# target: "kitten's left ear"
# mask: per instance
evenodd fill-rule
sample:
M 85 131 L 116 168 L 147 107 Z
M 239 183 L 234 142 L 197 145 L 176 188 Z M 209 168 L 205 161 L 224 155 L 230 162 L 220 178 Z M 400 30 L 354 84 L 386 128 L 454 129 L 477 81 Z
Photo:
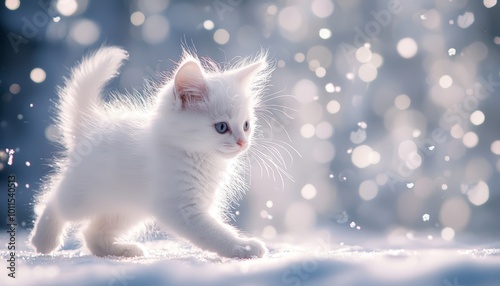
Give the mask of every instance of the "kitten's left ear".
M 207 87 L 206 80 L 201 67 L 197 62 L 191 60 L 182 64 L 178 69 L 175 75 L 174 82 L 174 92 L 175 100 L 181 103 L 182 109 L 188 108 L 194 104 L 198 103 L 203 100 L 206 95 L 207 91 Z
M 235 74 L 240 84 L 244 85 L 249 85 L 255 78 L 259 72 L 264 71 L 268 66 L 267 62 L 264 60 L 260 60 L 256 62 L 248 65 L 236 70 Z

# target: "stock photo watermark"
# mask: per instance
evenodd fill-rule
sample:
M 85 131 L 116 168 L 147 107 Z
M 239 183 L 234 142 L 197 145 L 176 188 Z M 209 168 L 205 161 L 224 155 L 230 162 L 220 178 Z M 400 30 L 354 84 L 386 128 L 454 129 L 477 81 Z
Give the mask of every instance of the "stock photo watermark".
M 22 26 L 21 27 L 21 36 L 13 32 L 8 32 L 7 37 L 15 53 L 19 53 L 20 47 L 21 45 L 26 44 L 41 33 L 41 29 L 45 28 L 51 21 L 57 22 L 60 18 L 57 11 L 55 6 L 51 0 L 39 0 L 35 3 L 42 9 L 38 11 L 32 15 L 31 19 L 25 16 L 21 17 Z
M 231 12 L 242 3 L 243 3 L 243 0 L 216 0 L 212 2 L 212 5 L 220 20 L 224 20 L 224 14 L 227 12 Z
M 9 272 L 7 275 L 12 278 L 16 278 L 16 230 L 17 226 L 16 217 L 16 190 L 17 184 L 16 175 L 8 175 L 7 194 L 7 222 L 8 230 L 7 228 L 8 238 L 7 248 L 8 250 L 7 268 Z
M 443 280 L 443 285 L 448 286 L 464 286 L 466 285 L 459 284 L 458 281 L 458 277 L 454 277 L 453 281 L 451 281 L 448 279 Z
M 388 2 L 386 8 L 378 11 L 370 11 L 370 14 L 373 19 L 364 25 L 363 29 L 358 26 L 353 27 L 355 34 L 352 43 L 341 42 L 339 46 L 345 58 L 349 61 L 354 61 L 356 52 L 358 48 L 362 47 L 367 43 L 373 38 L 377 36 L 381 33 L 383 28 L 385 28 L 389 26 L 393 20 L 394 16 L 399 14 L 403 11 L 403 7 L 400 0 L 392 0 Z
M 328 232 L 325 238 L 319 237 L 317 240 L 318 244 L 313 253 L 313 257 L 305 260 L 300 263 L 296 263 L 294 264 L 282 274 L 282 282 L 287 285 L 300 286 L 304 282 L 311 277 L 314 272 L 318 269 L 318 262 L 322 259 L 322 255 L 330 249 L 331 243 L 331 234 Z
M 113 269 L 112 272 L 113 278 L 111 278 L 108 284 L 108 286 L 125 286 L 129 285 L 129 282 L 136 278 L 135 277 L 135 276 L 128 274 L 126 270 L 122 268 L 123 269 Z
M 409 184 L 407 187 L 412 188 L 414 183 L 408 183 L 408 179 L 423 160 L 418 151 L 426 156 L 430 156 L 438 145 L 440 145 L 448 141 L 448 131 L 443 128 L 439 127 L 431 131 L 431 137 L 417 142 L 417 150 L 409 153 L 405 159 L 400 161 L 397 169 L 397 173 L 391 172 L 387 172 L 388 184 L 391 190 L 395 191 L 400 183 Z M 489 98 L 495 91 L 497 87 L 500 87 L 500 79 L 494 80 L 491 73 L 486 79 L 482 75 L 475 84 L 471 95 L 466 95 L 461 102 L 454 105 L 444 113 L 442 118 L 445 123 L 450 125 L 461 124 L 469 118 L 471 113 L 475 111 L 479 107 L 481 102 Z

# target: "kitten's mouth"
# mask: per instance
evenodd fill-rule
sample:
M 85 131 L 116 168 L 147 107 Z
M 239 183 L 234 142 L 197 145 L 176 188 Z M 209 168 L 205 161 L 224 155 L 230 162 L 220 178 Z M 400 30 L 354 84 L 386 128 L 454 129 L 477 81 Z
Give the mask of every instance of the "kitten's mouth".
M 219 152 L 222 156 L 229 157 L 235 157 L 242 153 L 247 149 L 245 148 L 237 148 L 239 149 L 231 150 L 219 150 Z

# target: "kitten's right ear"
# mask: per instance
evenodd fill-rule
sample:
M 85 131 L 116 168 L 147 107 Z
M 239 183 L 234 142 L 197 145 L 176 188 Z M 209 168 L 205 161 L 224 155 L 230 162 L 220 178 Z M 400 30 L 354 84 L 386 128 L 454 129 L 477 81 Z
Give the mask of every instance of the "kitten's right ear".
M 182 109 L 189 108 L 204 100 L 207 92 L 207 85 L 206 80 L 201 67 L 197 62 L 193 61 L 187 61 L 182 64 L 178 69 L 175 75 L 174 80 L 174 94 L 175 100 L 181 104 Z

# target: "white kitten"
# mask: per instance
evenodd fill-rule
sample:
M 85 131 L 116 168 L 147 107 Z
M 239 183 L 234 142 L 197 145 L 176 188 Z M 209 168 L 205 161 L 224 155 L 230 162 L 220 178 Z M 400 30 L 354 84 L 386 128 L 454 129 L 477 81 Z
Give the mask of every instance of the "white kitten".
M 252 61 L 243 61 L 238 65 L 221 71 L 212 63 L 201 64 L 195 56 L 186 53 L 170 81 L 145 100 L 139 98 L 103 101 L 102 88 L 117 72 L 128 54 L 118 47 L 104 47 L 83 61 L 73 71 L 60 93 L 57 124 L 61 132 L 65 151 L 47 185 L 48 191 L 39 197 L 37 208 L 38 218 L 30 241 L 39 253 L 50 253 L 62 245 L 67 222 L 89 220 L 88 227 L 83 231 L 86 245 L 95 256 L 143 256 L 143 249 L 138 244 L 118 242 L 116 238 L 153 216 L 164 230 L 178 234 L 203 249 L 215 252 L 222 256 L 243 258 L 262 257 L 267 251 L 262 242 L 240 236 L 234 228 L 224 223 L 216 212 L 244 187 L 238 175 L 244 162 L 241 155 L 249 148 L 256 128 L 256 110 L 260 102 L 259 98 L 271 71 L 263 55 Z

